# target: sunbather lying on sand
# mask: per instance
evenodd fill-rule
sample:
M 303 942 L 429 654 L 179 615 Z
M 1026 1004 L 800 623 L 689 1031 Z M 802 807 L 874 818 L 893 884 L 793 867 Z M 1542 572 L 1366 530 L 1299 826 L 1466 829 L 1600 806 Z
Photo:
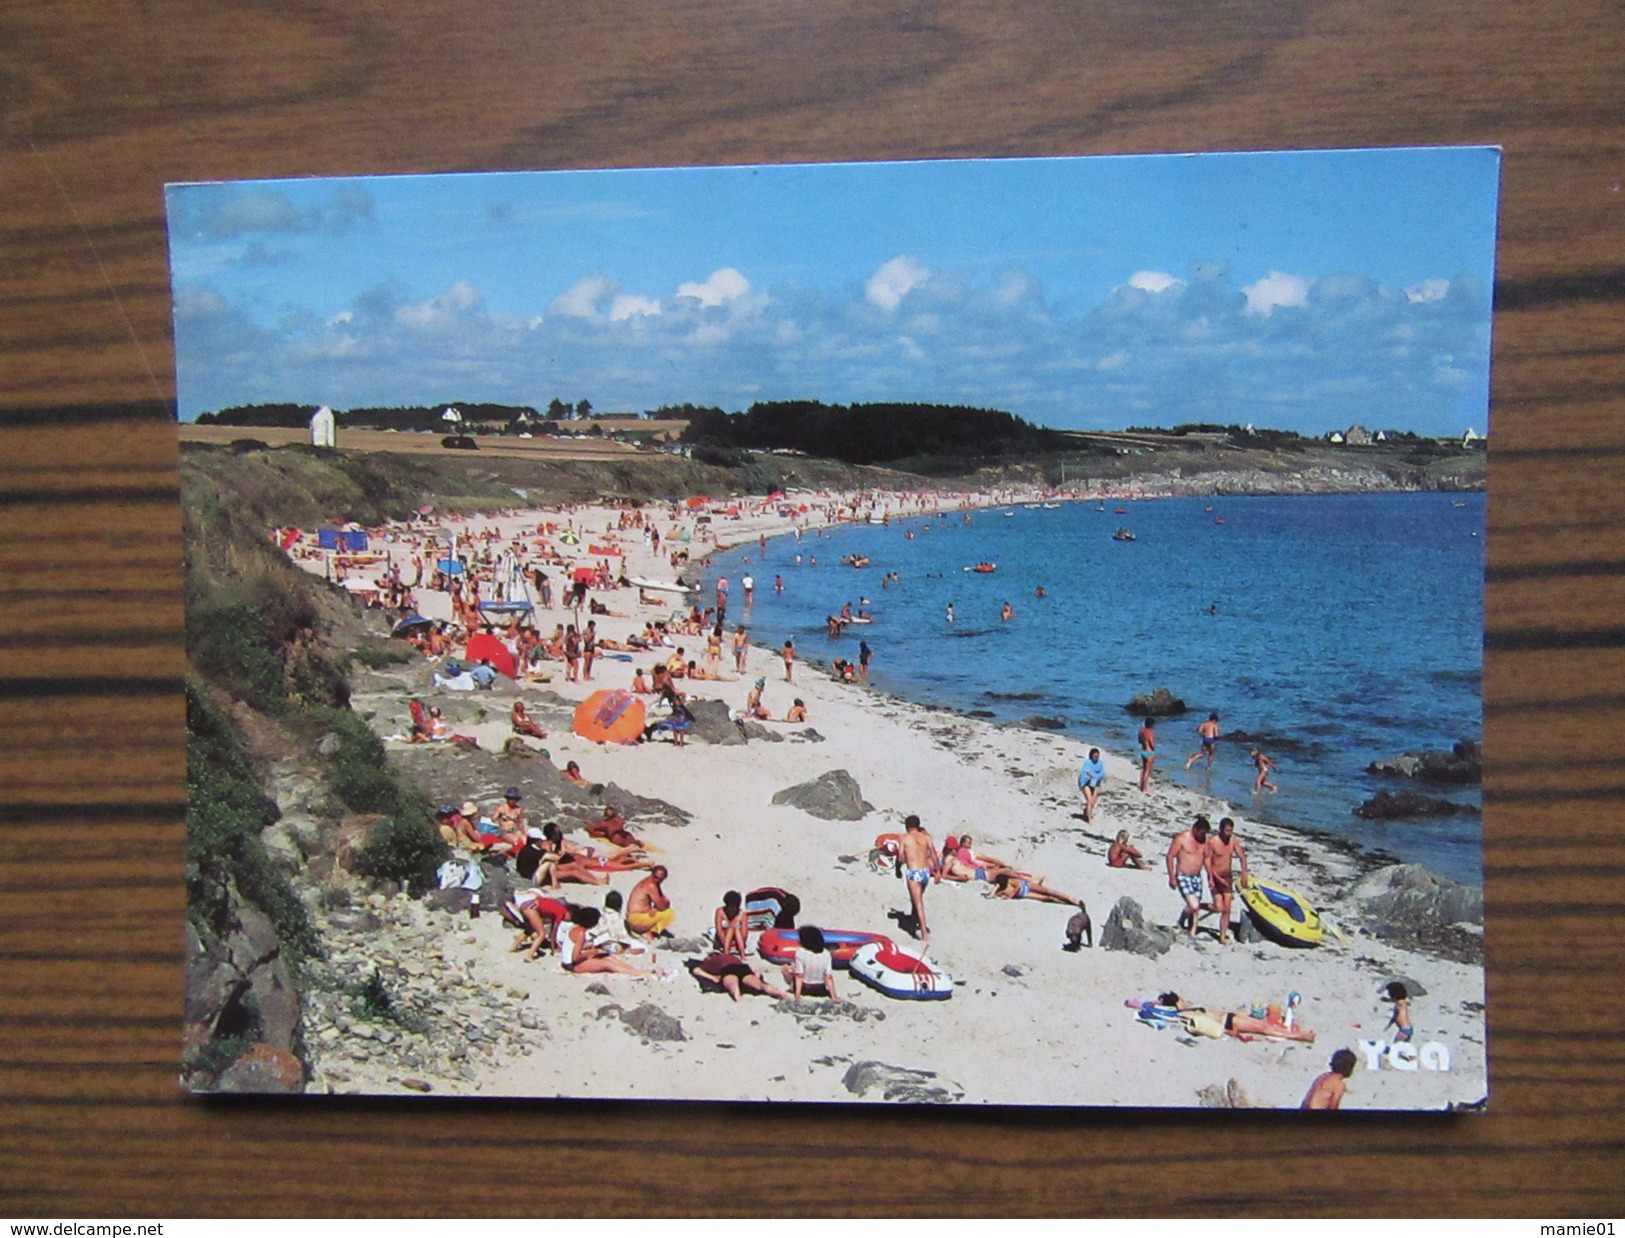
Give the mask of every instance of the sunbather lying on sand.
M 1082 907 L 1081 901 L 1048 888 L 1035 879 L 1022 878 L 1008 873 L 1002 873 L 992 881 L 993 888 L 986 896 L 1014 900 L 1030 900 Z
M 742 989 L 760 993 L 775 999 L 784 999 L 789 995 L 768 983 L 738 954 L 717 951 L 700 962 L 690 966 L 690 973 L 703 984 L 720 985 L 736 1003 L 740 1000 Z
M 1227 1034 L 1245 1042 L 1255 1036 L 1313 1043 L 1316 1033 L 1301 1027 L 1287 1027 L 1252 1015 L 1247 1008 L 1233 1011 L 1215 1011 L 1186 1002 L 1176 992 L 1159 994 L 1158 1004 L 1177 1010 L 1187 1030 L 1196 1034 L 1218 1039 Z
M 1021 873 L 1009 865 L 992 857 L 978 854 L 972 848 L 972 838 L 968 834 L 956 838 L 951 835 L 944 841 L 942 879 L 956 882 L 983 881 L 992 881 L 999 876 L 1029 877 L 1029 874 Z

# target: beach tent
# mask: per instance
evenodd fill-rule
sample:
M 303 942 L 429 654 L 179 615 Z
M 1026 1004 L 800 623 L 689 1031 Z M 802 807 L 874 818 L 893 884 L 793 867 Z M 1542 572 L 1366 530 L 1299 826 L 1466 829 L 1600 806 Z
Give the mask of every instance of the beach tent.
M 447 576 L 458 576 L 463 574 L 465 569 L 462 563 L 455 559 L 447 558 L 440 560 L 437 564 L 438 570 Z
M 331 528 L 325 528 L 318 531 L 318 543 L 321 548 L 354 552 L 361 552 L 368 550 L 368 541 L 366 533 L 361 531 L 347 531 Z
M 596 692 L 585 699 L 575 710 L 572 727 L 575 733 L 592 742 L 629 744 L 637 741 L 644 727 L 645 705 L 626 690 L 615 689 Z
M 511 679 L 517 678 L 517 668 L 514 656 L 498 638 L 488 633 L 479 633 L 469 637 L 465 649 L 465 661 L 472 662 L 486 661 L 495 670 Z
M 398 637 L 404 636 L 414 630 L 432 626 L 431 620 L 417 614 L 410 614 L 397 621 L 392 630 L 391 635 Z

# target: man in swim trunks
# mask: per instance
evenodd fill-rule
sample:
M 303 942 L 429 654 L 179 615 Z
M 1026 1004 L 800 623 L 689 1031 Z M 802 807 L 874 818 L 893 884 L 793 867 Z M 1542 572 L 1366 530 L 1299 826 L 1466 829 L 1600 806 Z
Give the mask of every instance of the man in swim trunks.
M 1098 804 L 1099 791 L 1105 776 L 1105 768 L 1098 748 L 1091 748 L 1079 771 L 1077 783 L 1084 798 L 1084 819 L 1086 823 L 1091 823 Z
M 1200 744 L 1198 751 L 1190 756 L 1184 765 L 1187 770 L 1198 760 L 1205 758 L 1207 766 L 1211 770 L 1216 755 L 1217 745 L 1220 733 L 1219 716 L 1214 712 L 1197 728 Z
M 1176 925 L 1181 928 L 1188 927 L 1189 936 L 1194 938 L 1202 909 L 1203 877 L 1206 865 L 1209 823 L 1206 817 L 1197 815 L 1191 827 L 1174 836 L 1166 855 L 1169 888 L 1177 891 L 1185 903 Z
M 1155 758 L 1156 741 L 1155 732 L 1155 718 L 1147 717 L 1138 733 L 1139 755 L 1141 766 L 1139 789 L 1144 793 L 1148 793 L 1151 773 Z
M 675 917 L 669 899 L 663 894 L 662 883 L 669 874 L 665 865 L 656 865 L 648 876 L 634 886 L 627 901 L 626 926 L 633 932 L 652 940 L 668 930 Z
M 1249 880 L 1247 857 L 1240 840 L 1234 836 L 1234 820 L 1225 816 L 1220 822 L 1218 832 L 1207 840 L 1205 865 L 1213 899 L 1213 907 L 1220 917 L 1219 940 L 1221 944 L 1230 944 L 1230 914 L 1235 886 L 1233 868 L 1235 861 L 1239 860 L 1241 868 L 1241 885 L 1246 886 Z
M 905 878 L 917 927 L 917 935 L 922 942 L 929 942 L 929 932 L 924 910 L 925 889 L 935 875 L 940 882 L 940 861 L 935 847 L 917 815 L 911 814 L 905 820 L 906 832 L 900 837 L 897 871 Z

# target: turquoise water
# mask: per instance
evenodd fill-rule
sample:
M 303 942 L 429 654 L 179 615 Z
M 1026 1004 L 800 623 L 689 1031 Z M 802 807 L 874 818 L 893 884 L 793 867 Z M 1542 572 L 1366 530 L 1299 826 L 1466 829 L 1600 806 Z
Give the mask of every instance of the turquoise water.
M 705 587 L 721 572 L 735 583 L 730 623 L 741 618 L 737 580 L 747 557 L 758 584 L 750 625 L 754 643 L 775 647 L 792 635 L 804 662 L 855 656 L 861 638 L 873 648 L 872 685 L 907 699 L 1015 723 L 1035 716 L 1063 720 L 1065 732 L 1128 756 L 1140 721 L 1122 708 L 1133 695 L 1164 685 L 1191 707 L 1188 715 L 1159 721 L 1159 773 L 1229 800 L 1250 815 L 1331 834 L 1463 880 L 1481 880 L 1480 828 L 1476 817 L 1382 823 L 1352 817 L 1352 809 L 1389 782 L 1363 773 L 1368 762 L 1409 749 L 1443 747 L 1481 733 L 1483 495 L 1405 494 L 1108 501 L 1104 513 L 1093 503 L 976 512 L 967 528 L 957 515 L 851 526 L 770 542 L 765 558 L 754 544 L 717 556 Z M 1213 773 L 1180 768 L 1197 746 L 1195 727 L 1214 709 L 1225 732 L 1245 731 L 1276 761 L 1280 793 L 1255 799 L 1245 743 L 1224 741 Z M 867 597 L 874 623 L 828 638 L 824 616 Z M 841 554 L 869 555 L 863 570 L 839 565 Z M 985 559 L 999 566 L 990 576 L 961 570 Z M 1132 530 L 1137 541 L 1113 541 L 1118 526 Z M 1477 787 L 1452 796 L 1477 805 Z M 1017 612 L 1007 623 L 999 615 L 1006 600 Z M 774 573 L 786 580 L 783 595 L 773 593 Z

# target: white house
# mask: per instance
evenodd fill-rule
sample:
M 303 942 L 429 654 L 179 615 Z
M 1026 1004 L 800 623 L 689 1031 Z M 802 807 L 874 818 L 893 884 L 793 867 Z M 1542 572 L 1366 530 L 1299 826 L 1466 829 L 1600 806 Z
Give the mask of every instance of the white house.
M 336 446 L 336 418 L 331 408 L 325 405 L 318 408 L 309 421 L 310 441 L 313 446 L 332 448 Z

